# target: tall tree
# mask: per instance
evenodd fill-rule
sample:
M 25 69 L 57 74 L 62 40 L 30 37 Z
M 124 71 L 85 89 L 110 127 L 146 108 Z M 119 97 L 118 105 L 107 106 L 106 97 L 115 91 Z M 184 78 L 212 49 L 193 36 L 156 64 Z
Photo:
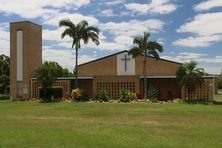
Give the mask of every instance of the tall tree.
M 9 93 L 10 73 L 10 58 L 7 56 L 3 54 L 1 55 L 0 56 L 0 93 Z
M 148 32 L 144 32 L 144 36 L 142 37 L 138 37 L 134 38 L 134 41 L 132 42 L 138 46 L 136 46 L 130 49 L 129 54 L 132 54 L 134 58 L 140 55 L 144 55 L 144 63 L 143 67 L 144 75 L 144 98 L 148 97 L 147 96 L 147 68 L 148 56 L 153 56 L 157 61 L 160 58 L 159 55 L 160 52 L 163 52 L 163 47 L 158 42 L 154 41 L 150 41 L 149 38 L 150 34 Z
M 185 87 L 185 88 L 187 91 L 189 99 L 191 99 L 191 94 L 194 90 L 195 92 L 195 87 L 202 85 L 202 84 L 204 80 L 203 78 L 204 72 L 203 68 L 197 68 L 197 63 L 193 61 L 189 62 L 191 63 L 186 63 L 182 65 L 182 66 L 178 68 L 176 75 L 180 85 Z
M 81 40 L 85 43 L 83 44 L 88 44 L 89 40 L 91 40 L 97 45 L 99 45 L 99 38 L 98 33 L 99 35 L 99 29 L 95 27 L 91 26 L 89 26 L 87 21 L 84 20 L 75 25 L 73 22 L 68 19 L 64 20 L 61 20 L 59 24 L 60 27 L 65 27 L 65 29 L 63 33 L 61 34 L 61 38 L 63 38 L 66 36 L 72 38 L 72 48 L 76 47 L 75 48 L 76 54 L 76 58 L 75 75 L 76 76 L 75 85 L 76 89 L 78 86 L 78 51 L 81 47 Z

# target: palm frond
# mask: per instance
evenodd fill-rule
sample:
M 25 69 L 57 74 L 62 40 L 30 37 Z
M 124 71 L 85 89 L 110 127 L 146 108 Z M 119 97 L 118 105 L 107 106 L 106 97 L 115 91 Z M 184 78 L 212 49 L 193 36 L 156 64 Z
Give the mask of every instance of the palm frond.
M 140 48 L 138 47 L 134 47 L 129 50 L 129 54 L 133 56 L 134 58 L 142 54 L 143 52 L 144 51 Z
M 155 41 L 149 41 L 147 45 L 147 48 L 151 50 L 158 50 L 159 52 L 163 52 L 163 48 L 162 45 Z
M 76 25 L 79 26 L 80 26 L 84 28 L 88 27 L 88 22 L 85 20 L 83 20 Z
M 136 45 L 141 46 L 143 42 L 143 39 L 140 37 L 135 37 L 133 41 L 133 44 L 138 44 Z
M 75 28 L 75 24 L 68 19 L 63 19 L 65 20 L 61 20 L 59 23 L 59 27 L 64 27 Z
M 100 31 L 99 30 L 98 28 L 91 26 L 89 27 L 87 27 L 86 30 L 87 32 L 91 31 L 89 32 L 94 32 L 98 35 Z
M 62 40 L 64 37 L 68 35 L 70 37 L 72 37 L 73 32 L 72 31 L 70 28 L 66 28 L 62 34 L 61 35 Z
M 157 60 L 161 59 L 160 58 L 158 52 L 154 50 L 150 50 L 149 52 L 148 50 L 148 55 L 151 55 Z

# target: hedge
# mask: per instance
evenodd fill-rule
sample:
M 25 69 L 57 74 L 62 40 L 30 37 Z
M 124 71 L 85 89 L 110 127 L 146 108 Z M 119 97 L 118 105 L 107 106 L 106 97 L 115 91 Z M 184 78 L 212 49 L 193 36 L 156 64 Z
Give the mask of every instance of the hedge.
M 49 87 L 51 88 L 47 88 L 46 91 L 46 98 L 47 100 L 52 98 L 52 96 L 55 98 L 62 98 L 63 96 L 63 88 L 61 87 Z M 44 98 L 44 92 L 42 88 L 40 88 L 39 91 L 39 96 L 40 98 Z

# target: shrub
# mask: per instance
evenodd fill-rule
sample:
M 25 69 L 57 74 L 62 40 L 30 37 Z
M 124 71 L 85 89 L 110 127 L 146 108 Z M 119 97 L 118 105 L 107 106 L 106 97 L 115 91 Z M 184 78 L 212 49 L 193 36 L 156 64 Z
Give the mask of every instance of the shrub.
M 222 89 L 222 76 L 220 76 L 218 82 L 218 89 Z
M 72 96 L 73 101 L 89 101 L 89 97 L 88 96 L 84 91 L 79 89 L 78 87 L 77 89 L 73 89 L 71 93 L 71 98 Z
M 120 94 L 120 101 L 123 102 L 129 102 L 135 99 L 137 99 L 137 97 L 135 93 L 128 91 L 130 90 L 124 89 L 123 89 Z
M 71 93 L 71 94 L 72 99 L 76 99 L 75 100 L 79 97 L 80 97 L 81 93 L 79 88 L 75 89 L 73 89 Z
M 131 92 L 129 92 L 128 95 L 128 97 L 131 101 L 137 99 L 137 95 L 135 93 Z
M 50 87 L 46 89 L 46 98 L 44 98 L 44 92 L 42 88 L 39 89 L 39 97 L 44 99 L 44 101 L 53 101 L 52 98 L 57 99 L 58 98 L 62 98 L 63 96 L 63 88 L 61 87 Z
M 108 102 L 109 100 L 109 96 L 106 90 L 102 89 L 103 90 L 100 90 L 96 96 L 96 100 L 101 101 Z
M 158 90 L 151 86 L 152 87 L 149 87 L 147 96 L 150 101 L 152 102 L 156 102 L 158 98 Z

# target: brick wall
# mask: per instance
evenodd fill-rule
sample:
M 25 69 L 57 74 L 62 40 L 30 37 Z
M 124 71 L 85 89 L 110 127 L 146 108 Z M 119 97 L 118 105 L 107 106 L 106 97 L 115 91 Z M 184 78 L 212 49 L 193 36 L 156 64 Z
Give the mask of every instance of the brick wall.
M 196 87 L 195 91 L 191 94 L 191 99 L 204 99 L 209 101 L 213 101 L 214 99 L 214 94 L 215 90 L 214 85 L 215 87 L 214 80 L 213 78 L 207 78 L 203 81 L 205 82 L 201 85 L 203 86 Z M 188 94 L 185 88 L 182 88 L 181 95 L 183 99 L 187 99 L 189 95 Z

